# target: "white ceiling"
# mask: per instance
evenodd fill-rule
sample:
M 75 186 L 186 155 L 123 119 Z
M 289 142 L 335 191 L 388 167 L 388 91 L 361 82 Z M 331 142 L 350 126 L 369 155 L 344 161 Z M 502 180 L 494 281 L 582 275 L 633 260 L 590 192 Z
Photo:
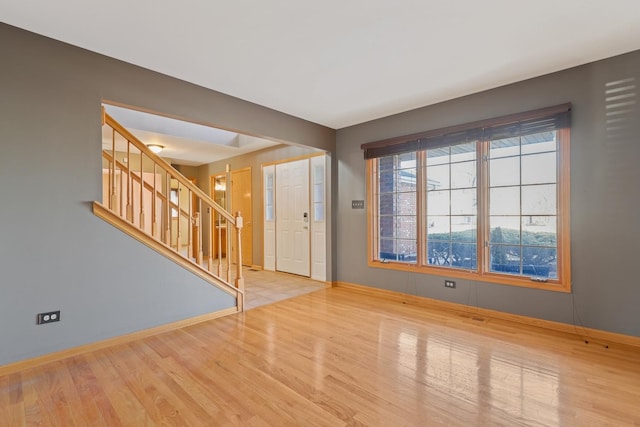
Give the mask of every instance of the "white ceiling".
M 31 1 L 0 0 L 0 19 L 7 23 L 194 83 L 336 129 L 630 51 L 640 49 L 640 0 L 457 0 L 266 0 L 260 1 L 176 0 L 113 0 L 106 2 L 82 0 Z

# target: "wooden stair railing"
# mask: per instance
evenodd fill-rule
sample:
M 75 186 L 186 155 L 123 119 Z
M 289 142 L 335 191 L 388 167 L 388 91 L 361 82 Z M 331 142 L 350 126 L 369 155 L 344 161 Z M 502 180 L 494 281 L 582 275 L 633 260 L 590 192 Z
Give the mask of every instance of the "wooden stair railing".
M 238 310 L 243 311 L 244 287 L 242 264 L 241 235 L 243 220 L 240 211 L 234 216 L 223 208 L 167 162 L 156 154 L 137 138 L 105 112 L 103 107 L 103 140 L 107 133 L 111 144 L 103 150 L 103 202 L 94 202 L 94 213 L 116 226 L 116 222 L 122 222 L 124 231 L 198 274 L 210 283 L 235 296 Z M 232 259 L 230 230 L 234 230 L 233 237 L 236 245 Z M 222 238 L 223 230 L 226 234 L 226 256 L 223 256 Z M 234 285 L 231 284 L 231 271 L 233 262 L 236 267 Z M 203 227 L 203 217 L 209 218 L 208 227 Z M 207 242 L 207 252 L 205 257 L 203 242 Z

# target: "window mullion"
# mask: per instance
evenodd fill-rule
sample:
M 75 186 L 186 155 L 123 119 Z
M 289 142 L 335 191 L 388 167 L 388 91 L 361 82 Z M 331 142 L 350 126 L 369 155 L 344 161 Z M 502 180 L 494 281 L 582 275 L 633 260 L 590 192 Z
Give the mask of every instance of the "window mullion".
M 519 187 L 520 207 L 518 221 L 519 219 L 519 239 L 520 261 L 520 269 L 519 274 L 522 275 L 524 271 L 524 250 L 525 252 L 523 237 L 523 228 L 522 224 L 523 212 L 522 205 L 523 207 L 523 174 L 522 170 L 523 160 L 522 137 L 519 137 Z
M 425 259 L 426 229 L 425 225 L 426 219 L 425 215 L 426 211 L 424 208 L 426 201 L 426 194 L 423 192 L 426 187 L 423 182 L 426 176 L 424 169 L 424 165 L 425 151 L 418 151 L 416 154 L 416 232 L 416 247 L 417 251 L 416 262 L 419 267 L 425 264 Z
M 478 141 L 477 146 L 478 160 L 477 164 L 478 182 L 477 188 L 478 194 L 478 216 L 477 223 L 478 243 L 477 247 L 478 267 L 478 273 L 482 275 L 489 270 L 489 243 L 488 241 L 489 231 L 489 145 L 490 141 Z

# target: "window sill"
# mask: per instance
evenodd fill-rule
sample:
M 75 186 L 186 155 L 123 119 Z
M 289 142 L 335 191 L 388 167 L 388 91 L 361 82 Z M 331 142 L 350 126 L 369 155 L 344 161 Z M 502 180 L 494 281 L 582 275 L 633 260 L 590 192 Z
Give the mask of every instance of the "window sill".
M 571 292 L 570 284 L 557 280 L 550 280 L 547 282 L 537 282 L 533 281 L 528 278 L 517 277 L 504 274 L 488 273 L 481 274 L 480 272 L 458 269 L 442 268 L 406 263 L 387 261 L 383 262 L 374 260 L 370 260 L 367 265 L 370 267 L 409 272 L 453 278 L 457 278 L 490 283 L 530 288 L 546 290 L 567 293 Z

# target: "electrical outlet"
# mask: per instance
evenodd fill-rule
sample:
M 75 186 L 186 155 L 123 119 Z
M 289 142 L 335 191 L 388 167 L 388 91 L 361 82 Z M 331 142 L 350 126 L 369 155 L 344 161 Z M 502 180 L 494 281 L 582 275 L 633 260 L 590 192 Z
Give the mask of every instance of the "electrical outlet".
M 444 285 L 447 288 L 456 288 L 456 282 L 454 281 L 449 280 L 445 280 Z
M 37 325 L 51 323 L 60 321 L 60 312 L 59 310 L 57 311 L 48 312 L 42 313 L 38 313 L 37 316 L 36 323 Z

